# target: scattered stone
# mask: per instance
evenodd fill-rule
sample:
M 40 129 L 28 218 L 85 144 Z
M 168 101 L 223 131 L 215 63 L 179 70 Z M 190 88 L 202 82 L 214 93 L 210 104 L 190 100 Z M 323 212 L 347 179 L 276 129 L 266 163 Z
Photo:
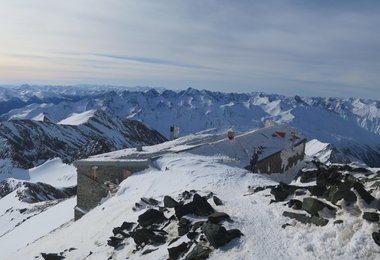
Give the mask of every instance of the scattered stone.
M 197 232 L 192 231 L 194 232 L 189 232 L 187 233 L 187 237 L 191 240 L 193 240 L 200 234 Z
M 295 199 L 291 199 L 287 204 L 288 206 L 289 207 L 293 209 L 298 210 L 302 209 L 302 202 L 299 200 Z
M 164 207 L 171 208 L 175 208 L 179 203 L 171 197 L 169 196 L 165 196 L 164 199 Z
M 318 216 L 318 212 L 326 207 L 327 208 L 330 210 L 335 210 L 335 209 L 319 200 L 314 198 L 310 198 L 310 197 L 308 198 L 304 198 L 302 204 L 302 209 L 303 209 L 310 214 L 316 216 Z
M 27 208 L 22 208 L 24 209 L 19 209 L 19 211 L 21 214 L 25 212 L 26 210 L 27 212 Z
M 364 212 L 363 215 L 363 219 L 364 219 L 371 222 L 379 222 L 380 218 L 379 217 L 380 215 L 378 213 L 370 212 Z
M 208 217 L 208 221 L 212 222 L 210 223 L 218 224 L 222 221 L 227 220 L 227 221 L 231 221 L 231 219 L 229 215 L 223 212 L 217 212 L 210 214 Z
M 284 230 L 287 226 L 292 226 L 290 225 L 292 224 L 286 223 L 281 226 Z
M 323 195 L 327 190 L 325 186 L 321 186 L 315 185 L 316 186 L 311 186 L 307 187 L 308 191 L 314 196 L 323 196 Z
M 375 243 L 379 246 L 380 246 L 380 229 L 378 232 L 374 232 L 372 233 L 372 237 Z
M 160 245 L 166 243 L 166 237 L 160 234 L 154 234 L 156 233 L 152 230 L 144 228 L 131 232 L 130 231 L 130 236 L 133 238 L 135 243 L 139 246 L 143 244 L 146 244 L 151 243 L 156 245 Z
M 369 193 L 369 192 L 365 190 L 363 185 L 361 183 L 357 182 L 355 182 L 353 186 L 354 188 L 363 200 L 368 204 L 369 204 L 376 199 Z
M 197 194 L 194 194 L 192 202 L 182 205 L 177 205 L 175 208 L 175 213 L 177 217 L 177 218 L 181 218 L 183 216 L 190 214 L 194 214 L 198 216 L 207 216 L 212 213 L 214 212 L 214 210 L 210 204 L 209 204 L 205 198 Z
M 328 222 L 328 220 L 315 216 L 309 217 L 305 215 L 307 214 L 302 214 L 285 211 L 283 212 L 283 216 L 291 218 L 297 220 L 302 223 L 307 224 L 314 224 L 318 226 L 325 226 Z
M 41 253 L 41 256 L 46 260 L 60 260 L 65 258 L 64 256 L 56 254 L 57 253 Z
M 109 240 L 107 242 L 108 245 L 115 248 L 116 249 L 121 246 L 124 239 L 119 237 L 111 236 Z
M 332 223 L 337 224 L 342 224 L 343 222 L 343 220 L 336 220 Z
M 192 195 L 189 191 L 184 191 L 182 194 L 182 198 L 185 200 L 191 199 Z
M 182 217 L 178 223 L 178 235 L 181 236 L 182 236 L 188 233 L 189 232 L 191 228 L 191 224 L 190 220 L 187 219 Z
M 138 217 L 138 222 L 142 227 L 146 227 L 153 224 L 158 224 L 162 223 L 167 220 L 167 219 L 162 212 L 159 211 L 154 209 L 148 209 L 148 210 Z
M 280 183 L 280 184 L 271 188 L 271 192 L 270 193 L 275 196 L 275 201 L 284 201 L 287 197 L 295 192 L 299 187 L 291 185 L 286 184 L 284 183 Z
M 214 212 L 214 210 L 210 204 L 209 204 L 205 198 L 197 194 L 194 194 L 193 199 L 193 206 L 194 214 L 198 216 L 207 216 L 212 213 Z
M 210 248 L 200 245 L 196 245 L 190 253 L 186 256 L 185 260 L 198 260 L 207 259 L 212 251 Z
M 147 249 L 145 250 L 140 254 L 145 255 L 146 255 L 155 251 L 159 249 L 160 248 L 153 248 L 151 249 Z
M 351 184 L 344 182 L 346 183 L 341 183 L 336 185 L 332 185 L 329 189 L 326 198 L 328 200 L 335 204 L 340 200 L 343 199 L 348 203 L 351 203 L 356 202 L 357 198 L 354 192 L 351 191 L 352 185 L 349 185 Z
M 218 197 L 214 196 L 213 197 L 213 201 L 216 206 L 220 206 L 224 204 L 223 203 Z
M 171 260 L 175 260 L 179 258 L 182 255 L 187 252 L 189 248 L 189 244 L 184 242 L 178 246 L 170 248 L 168 248 L 169 258 Z
M 206 222 L 202 221 L 197 221 L 199 222 L 195 222 L 193 225 L 192 230 L 195 231 L 199 228 L 203 226 L 202 225 Z
M 136 223 L 132 222 L 123 222 L 123 223 L 120 228 L 123 230 L 125 230 L 130 231 Z
M 224 227 L 220 225 L 207 222 L 202 226 L 202 230 L 210 244 L 211 245 L 215 248 L 219 248 L 219 247 L 224 245 L 231 241 L 233 239 L 241 236 L 242 234 L 239 229 L 235 229 L 227 231 Z

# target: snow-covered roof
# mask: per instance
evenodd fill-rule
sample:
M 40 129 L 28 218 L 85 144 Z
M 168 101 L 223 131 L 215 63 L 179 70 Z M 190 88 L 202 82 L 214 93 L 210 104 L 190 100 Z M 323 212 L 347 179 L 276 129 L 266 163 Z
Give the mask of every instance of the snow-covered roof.
M 269 156 L 299 143 L 305 140 L 305 136 L 296 132 L 293 128 L 286 124 L 271 126 L 241 134 L 238 134 L 235 138 L 231 140 L 227 138 L 227 134 L 200 134 L 190 135 L 156 145 L 143 147 L 143 151 L 138 152 L 135 148 L 131 148 L 103 154 L 90 157 L 78 162 L 100 162 L 110 161 L 117 162 L 132 162 L 138 160 L 152 159 L 157 158 L 165 154 L 172 153 L 187 152 L 202 155 L 224 155 L 233 159 L 234 163 L 243 167 L 247 165 L 255 149 L 259 151 L 259 161 Z

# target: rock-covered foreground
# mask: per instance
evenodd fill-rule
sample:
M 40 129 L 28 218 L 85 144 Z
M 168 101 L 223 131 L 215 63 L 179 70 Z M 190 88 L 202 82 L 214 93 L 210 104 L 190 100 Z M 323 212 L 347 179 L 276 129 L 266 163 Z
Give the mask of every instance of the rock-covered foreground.
M 290 185 L 283 183 L 274 186 L 250 188 L 252 192 L 258 192 L 268 188 L 273 198 L 270 203 L 286 203 L 282 205 L 287 207 L 282 214 L 288 218 L 304 224 L 310 224 L 318 226 L 325 226 L 331 221 L 336 225 L 343 224 L 345 215 L 350 215 L 362 220 L 378 224 L 379 230 L 371 233 L 372 237 L 375 243 L 380 246 L 380 200 L 377 199 L 371 194 L 379 191 L 380 183 L 380 171 L 373 172 L 365 168 L 356 167 L 352 167 L 348 165 L 332 165 L 328 166 L 317 161 L 312 161 L 316 169 L 307 169 L 301 170 L 294 180 L 302 185 Z M 283 228 L 293 225 L 289 223 L 285 223 L 282 227 Z
M 380 198 L 377 169 L 372 172 L 359 168 L 351 169 L 346 166 L 320 166 L 319 170 L 314 164 L 299 175 L 295 181 L 290 182 L 291 176 L 254 174 L 240 168 L 224 165 L 224 158 L 184 154 L 167 155 L 157 160 L 155 167 L 133 175 L 123 182 L 116 194 L 75 222 L 69 222 L 4 259 L 41 259 L 45 257 L 58 257 L 68 259 L 150 259 L 167 260 L 169 257 L 183 259 L 201 258 L 220 259 L 377 259 L 380 251 L 375 239 L 379 237 L 379 225 L 377 221 L 377 202 Z M 283 177 L 289 177 L 287 184 L 276 182 Z

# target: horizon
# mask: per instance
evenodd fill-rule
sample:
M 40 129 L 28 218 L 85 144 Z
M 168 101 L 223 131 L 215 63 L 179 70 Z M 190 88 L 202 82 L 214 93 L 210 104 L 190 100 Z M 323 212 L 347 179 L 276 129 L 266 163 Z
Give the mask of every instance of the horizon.
M 4 23 L 0 28 L 0 85 L 85 85 L 128 87 L 143 86 L 176 90 L 191 88 L 223 92 L 245 93 L 258 92 L 288 96 L 356 98 L 380 100 L 379 84 L 380 80 L 380 38 L 378 32 L 380 25 L 380 1 L 330 1 L 308 2 L 301 1 L 235 2 L 210 0 L 186 2 L 163 1 L 159 3 L 152 1 L 139 2 L 115 0 L 108 2 L 86 0 L 58 2 L 38 0 L 16 2 L 5 0 L 0 11 Z

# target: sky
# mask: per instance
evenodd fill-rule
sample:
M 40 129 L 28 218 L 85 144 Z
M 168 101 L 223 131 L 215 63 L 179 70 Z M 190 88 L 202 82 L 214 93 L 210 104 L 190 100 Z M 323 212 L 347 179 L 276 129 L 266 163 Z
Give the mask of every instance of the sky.
M 246 92 L 259 91 L 286 95 L 356 97 L 380 99 L 380 1 L 322 0 L 317 1 L 285 0 L 252 1 L 204 0 L 181 1 L 167 0 L 109 0 L 105 1 L 95 0 L 1 0 L 0 15 L 0 84 L 28 84 L 67 85 L 84 84 L 164 87 L 170 89 L 184 89 L 189 87 L 228 92 Z

